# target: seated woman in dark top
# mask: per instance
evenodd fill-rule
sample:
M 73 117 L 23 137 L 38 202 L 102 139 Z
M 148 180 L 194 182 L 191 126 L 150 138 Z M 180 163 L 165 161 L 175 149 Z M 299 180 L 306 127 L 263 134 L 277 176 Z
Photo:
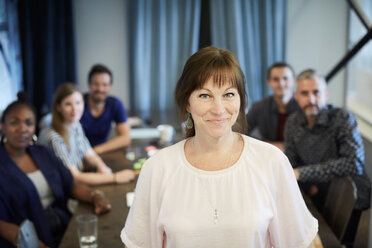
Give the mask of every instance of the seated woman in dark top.
M 72 176 L 69 171 L 49 149 L 36 145 L 30 145 L 35 131 L 36 118 L 32 107 L 21 99 L 12 103 L 4 110 L 1 122 L 1 129 L 2 137 L 0 147 L 0 247 L 14 247 L 18 237 L 19 226 L 26 218 L 34 223 L 41 247 L 57 247 L 71 216 L 67 206 L 67 199 L 72 197 L 82 201 L 93 203 L 96 215 L 107 211 L 112 207 L 101 192 L 79 184 L 75 184 Z

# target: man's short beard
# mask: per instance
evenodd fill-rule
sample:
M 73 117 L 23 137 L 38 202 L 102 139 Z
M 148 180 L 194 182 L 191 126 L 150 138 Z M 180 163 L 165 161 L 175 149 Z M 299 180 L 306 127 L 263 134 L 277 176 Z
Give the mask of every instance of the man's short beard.
M 303 111 L 307 117 L 316 117 L 318 115 L 320 110 L 318 106 L 316 105 L 310 104 L 306 106 L 303 108 Z M 308 113 L 307 113 L 306 109 L 310 107 L 315 107 L 317 109 L 317 113 L 312 113 L 314 112 Z
M 102 101 L 102 98 L 98 98 L 94 96 L 94 94 L 91 95 L 91 100 L 95 103 L 99 103 L 104 101 L 104 98 Z

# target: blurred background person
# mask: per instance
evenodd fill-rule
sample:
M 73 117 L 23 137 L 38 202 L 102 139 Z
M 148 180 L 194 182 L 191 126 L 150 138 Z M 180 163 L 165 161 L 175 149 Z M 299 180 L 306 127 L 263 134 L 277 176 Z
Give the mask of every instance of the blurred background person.
M 315 70 L 309 69 L 300 73 L 297 77 L 297 87 L 295 93 L 295 98 L 302 111 L 299 111 L 290 116 L 287 122 L 285 132 L 285 152 L 294 168 L 295 174 L 300 186 L 306 194 L 308 194 L 317 208 L 322 211 L 328 191 L 329 184 L 333 178 L 337 177 L 350 176 L 356 184 L 357 190 L 357 199 L 352 217 L 346 232 L 347 241 L 352 243 L 362 209 L 369 208 L 370 204 L 371 184 L 364 167 L 364 149 L 363 142 L 358 130 L 358 125 L 355 116 L 344 109 L 336 107 L 327 103 L 328 91 L 325 79 L 318 73 Z
M 89 93 L 84 94 L 84 98 L 85 106 L 83 114 L 80 120 L 85 133 L 91 145 L 97 154 L 100 154 L 130 145 L 131 141 L 130 136 L 130 127 L 127 121 L 127 114 L 123 104 L 118 98 L 109 95 L 111 88 L 112 88 L 113 78 L 112 72 L 105 66 L 100 64 L 96 64 L 91 69 L 88 76 Z M 116 136 L 108 140 L 111 131 L 113 121 L 115 125 Z
M 247 115 L 248 131 L 248 135 L 268 142 L 275 145 L 283 151 L 284 151 L 284 147 L 283 143 L 284 139 L 284 131 L 285 123 L 289 115 L 299 109 L 297 104 L 293 97 L 293 91 L 295 83 L 295 75 L 294 71 L 290 65 L 284 62 L 278 62 L 271 65 L 267 71 L 267 85 L 271 88 L 273 95 L 266 97 L 259 101 L 254 102 Z
M 84 104 L 82 95 L 74 84 L 70 83 L 64 83 L 58 87 L 55 93 L 53 105 L 52 123 L 51 126 L 41 131 L 38 142 L 52 149 L 65 166 L 69 168 L 74 178 L 79 182 L 95 185 L 109 183 L 123 183 L 128 182 L 133 179 L 135 175 L 133 170 L 126 169 L 113 173 L 111 170 L 94 151 L 86 137 L 79 121 L 83 112 Z M 84 172 L 84 168 L 93 168 L 97 172 Z
M 75 184 L 72 175 L 51 151 L 42 146 L 33 145 L 33 136 L 35 132 L 36 119 L 34 109 L 24 101 L 23 95 L 19 93 L 19 100 L 11 103 L 4 111 L 1 120 L 1 127 L 2 137 L 0 147 L 0 247 L 15 247 L 18 237 L 19 225 L 28 218 L 34 225 L 40 242 L 41 247 L 57 247 L 69 222 L 71 215 L 67 207 L 67 201 L 70 197 L 94 204 L 96 214 L 104 213 L 112 208 L 102 192 L 96 191 L 81 184 Z

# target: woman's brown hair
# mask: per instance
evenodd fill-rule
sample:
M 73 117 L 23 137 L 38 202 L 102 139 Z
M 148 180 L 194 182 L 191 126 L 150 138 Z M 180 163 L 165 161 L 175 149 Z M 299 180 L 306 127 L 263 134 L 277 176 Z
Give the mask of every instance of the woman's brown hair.
M 219 87 L 227 83 L 230 84 L 237 89 L 240 97 L 240 111 L 236 122 L 233 127 L 233 130 L 245 134 L 247 125 L 245 114 L 246 97 L 245 86 L 245 77 L 235 57 L 230 51 L 209 46 L 201 49 L 195 53 L 187 60 L 182 73 L 177 83 L 175 91 L 175 100 L 177 104 L 182 121 L 186 120 L 187 108 L 189 104 L 189 98 L 194 90 L 202 88 L 205 83 L 211 78 L 213 78 L 214 84 L 218 85 Z M 193 127 L 190 129 L 186 129 L 186 137 L 190 137 L 195 135 L 195 128 Z
M 64 123 L 64 119 L 62 113 L 58 110 L 58 106 L 61 104 L 64 99 L 75 92 L 80 92 L 75 84 L 66 82 L 60 85 L 57 89 L 54 95 L 54 97 L 52 109 L 52 126 L 54 130 L 58 133 L 59 133 L 66 143 L 69 148 L 70 143 L 69 142 L 69 136 L 68 131 Z

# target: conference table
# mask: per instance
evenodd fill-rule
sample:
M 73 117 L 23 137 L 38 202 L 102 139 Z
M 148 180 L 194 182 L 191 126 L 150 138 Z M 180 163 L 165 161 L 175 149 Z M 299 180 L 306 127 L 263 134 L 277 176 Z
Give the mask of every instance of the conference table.
M 113 184 L 96 186 L 94 187 L 103 191 L 108 199 L 110 200 L 112 207 L 111 211 L 98 217 L 98 247 L 108 248 L 123 247 L 123 245 L 120 239 L 120 233 L 125 223 L 129 210 L 126 199 L 127 193 L 134 192 L 136 184 L 137 178 L 128 184 Z M 321 215 L 316 209 L 309 198 L 304 195 L 305 202 L 313 216 L 318 219 L 319 225 L 319 232 L 313 242 L 311 247 L 315 248 L 319 248 L 323 247 L 328 248 L 336 248 L 341 247 L 341 245 Z M 62 248 L 78 248 L 79 244 L 76 227 L 76 216 L 80 214 L 89 213 L 93 213 L 93 209 L 92 205 L 85 203 L 79 203 L 78 207 L 71 220 L 66 231 L 59 247 Z M 114 171 L 133 167 L 133 161 L 128 160 L 126 155 L 128 150 L 122 149 L 102 155 L 103 159 L 110 168 Z M 136 148 L 137 153 L 136 157 L 142 157 L 146 155 L 145 148 L 150 145 L 156 145 L 158 141 L 151 139 L 144 139 L 142 140 L 132 142 L 131 149 Z
M 126 201 L 126 193 L 135 191 L 136 179 L 134 181 L 124 184 L 112 184 L 96 186 L 94 188 L 102 190 L 106 196 L 110 201 L 112 208 L 108 213 L 98 216 L 98 247 L 106 248 L 124 247 L 119 236 L 124 224 L 129 211 Z M 72 217 L 59 247 L 64 248 L 79 248 L 79 244 L 76 227 L 76 215 L 88 213 L 93 213 L 93 207 L 89 204 L 80 202 L 76 211 Z M 111 167 L 113 171 L 117 171 L 121 169 L 132 168 L 132 163 L 126 159 L 126 152 L 125 149 L 109 153 L 102 156 L 107 165 Z

